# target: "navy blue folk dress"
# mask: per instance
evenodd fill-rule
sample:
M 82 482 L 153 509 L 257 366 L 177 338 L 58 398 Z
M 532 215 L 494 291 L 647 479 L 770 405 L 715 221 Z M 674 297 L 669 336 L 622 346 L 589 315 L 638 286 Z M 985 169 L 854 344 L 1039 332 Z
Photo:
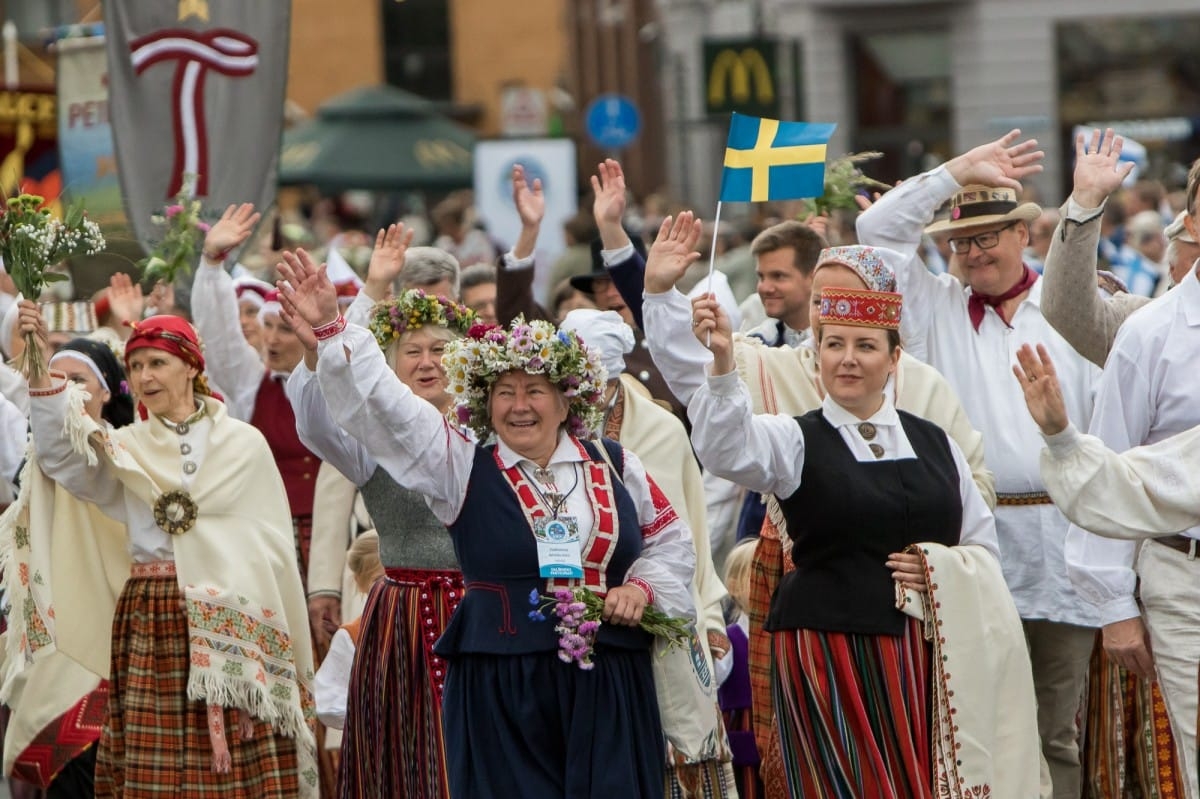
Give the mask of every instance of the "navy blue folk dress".
M 650 660 L 651 636 L 637 628 L 602 624 L 595 646 L 594 669 L 586 671 L 558 659 L 558 637 L 552 612 L 541 622 L 529 619 L 531 591 L 546 592 L 546 581 L 539 576 L 535 539 L 515 491 L 497 464 L 492 447 L 477 447 L 466 500 L 459 518 L 449 527 L 468 590 L 434 650 L 450 663 L 442 701 L 450 788 L 453 799 L 661 799 L 663 792 L 664 747 Z M 618 517 L 618 537 L 605 574 L 608 587 L 622 586 L 627 568 L 642 554 L 641 529 L 633 500 L 609 471 Z M 619 445 L 606 441 L 613 463 L 623 463 Z M 603 460 L 593 443 L 583 443 L 593 463 Z

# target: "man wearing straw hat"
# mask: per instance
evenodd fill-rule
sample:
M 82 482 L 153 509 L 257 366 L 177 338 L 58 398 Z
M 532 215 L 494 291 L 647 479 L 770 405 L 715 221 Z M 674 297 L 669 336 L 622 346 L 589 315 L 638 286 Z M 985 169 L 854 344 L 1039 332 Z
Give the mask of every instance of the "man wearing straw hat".
M 1018 143 L 1020 132 L 1014 130 L 892 190 L 858 219 L 859 242 L 893 249 L 908 255 L 897 268 L 897 283 L 907 308 L 901 331 L 908 349 L 941 371 L 959 394 L 967 413 L 984 435 L 987 462 L 995 477 L 998 497 L 996 519 L 1004 574 L 1022 617 L 1033 666 L 1042 750 L 1050 769 L 1055 799 L 1079 799 L 1081 782 L 1077 719 L 1099 611 L 1077 595 L 1067 575 L 1063 547 L 1069 524 L 1047 496 L 1037 466 L 1042 443 L 1037 429 L 1018 414 L 1024 399 L 1010 372 L 1019 346 L 1028 341 L 1043 341 L 1058 365 L 1069 415 L 1079 426 L 1089 423 L 1098 369 L 1077 354 L 1047 323 L 1040 309 L 1042 290 L 1040 277 L 1021 260 L 1029 238 L 1028 224 L 1042 211 L 1036 204 L 1018 202 L 1019 178 L 1041 171 L 1042 154 L 1032 140 Z M 930 274 L 917 253 L 923 231 L 948 233 L 952 260 L 965 277 L 967 291 L 954 278 Z M 945 220 L 929 226 L 939 206 L 950 199 L 952 212 Z

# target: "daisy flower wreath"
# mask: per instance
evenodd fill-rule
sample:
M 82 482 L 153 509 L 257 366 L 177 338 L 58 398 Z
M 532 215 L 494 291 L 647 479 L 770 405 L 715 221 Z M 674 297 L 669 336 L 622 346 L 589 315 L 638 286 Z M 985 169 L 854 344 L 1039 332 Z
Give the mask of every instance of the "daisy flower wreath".
M 475 321 L 475 313 L 467 307 L 444 298 L 427 295 L 422 289 L 410 289 L 394 299 L 377 303 L 371 311 L 369 327 L 380 347 L 384 350 L 404 333 L 427 325 L 444 327 L 465 336 Z
M 443 364 L 449 380 L 448 390 L 456 405 L 456 420 L 472 429 L 482 442 L 492 433 L 487 405 L 491 387 L 500 375 L 514 370 L 543 375 L 563 393 L 568 402 L 567 429 L 575 437 L 586 438 L 601 422 L 606 373 L 597 353 L 588 349 L 574 331 L 559 331 L 549 322 L 538 320 L 527 323 L 519 316 L 507 331 L 499 326 L 473 325 L 465 338 L 450 342 L 443 356 Z

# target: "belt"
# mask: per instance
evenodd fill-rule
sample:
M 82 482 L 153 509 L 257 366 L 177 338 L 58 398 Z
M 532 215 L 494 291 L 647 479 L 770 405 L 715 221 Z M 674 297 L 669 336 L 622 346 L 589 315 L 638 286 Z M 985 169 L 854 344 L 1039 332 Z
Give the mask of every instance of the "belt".
M 1177 534 L 1175 535 L 1160 537 L 1156 537 L 1151 540 L 1180 552 L 1187 554 L 1191 560 L 1195 560 L 1200 552 L 1200 542 L 1193 538 Z
M 138 578 L 157 578 L 174 577 L 176 573 L 175 561 L 152 561 L 150 562 L 140 562 L 131 564 L 131 577 Z
M 1025 492 L 1023 493 L 1006 493 L 997 495 L 997 505 L 1004 506 L 1023 506 L 1053 504 L 1053 501 L 1047 492 Z

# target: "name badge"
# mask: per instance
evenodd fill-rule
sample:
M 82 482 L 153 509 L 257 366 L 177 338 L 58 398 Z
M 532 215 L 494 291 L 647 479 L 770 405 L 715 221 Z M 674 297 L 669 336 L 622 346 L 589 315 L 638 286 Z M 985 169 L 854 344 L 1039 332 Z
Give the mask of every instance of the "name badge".
M 536 540 L 540 576 L 544 578 L 570 578 L 581 579 L 584 575 L 582 565 L 581 545 L 577 521 L 573 516 L 561 516 L 556 518 L 542 517 L 535 520 L 534 531 Z

